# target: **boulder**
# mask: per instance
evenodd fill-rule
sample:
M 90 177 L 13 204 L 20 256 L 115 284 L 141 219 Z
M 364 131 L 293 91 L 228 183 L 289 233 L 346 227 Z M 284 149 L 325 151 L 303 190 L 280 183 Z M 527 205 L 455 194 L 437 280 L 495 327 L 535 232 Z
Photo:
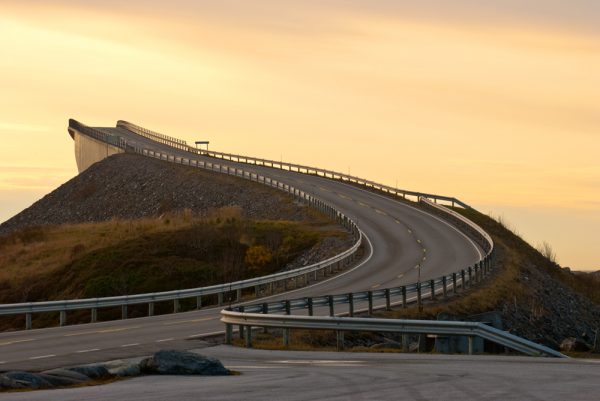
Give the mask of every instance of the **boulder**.
M 68 370 L 76 372 L 86 376 L 92 379 L 98 379 L 103 378 L 110 377 L 110 374 L 105 366 L 100 364 L 92 364 L 88 365 L 85 365 L 73 367 L 68 369 Z
M 53 387 L 60 387 L 76 385 L 81 383 L 83 381 L 70 378 L 63 376 L 58 376 L 42 373 L 38 374 L 38 376 L 48 382 Z
M 142 372 L 150 374 L 179 375 L 229 375 L 230 373 L 222 364 L 218 359 L 201 355 L 185 351 L 163 350 L 156 353 L 151 357 L 145 359 L 140 362 L 140 367 Z
M 140 363 L 136 362 L 117 361 L 121 363 L 114 363 L 107 367 L 110 374 L 115 376 L 124 377 L 137 376 L 141 374 Z
M 44 388 L 49 388 L 53 387 L 52 384 L 39 374 L 21 371 L 12 371 L 4 374 L 7 378 L 17 382 L 25 388 L 39 389 Z
M 13 389 L 21 389 L 26 388 L 26 386 L 20 382 L 5 376 L 6 375 L 0 375 L 0 390 L 4 389 L 8 390 Z
M 62 377 L 77 381 L 83 382 L 89 380 L 89 377 L 78 372 L 66 369 L 53 369 L 42 372 L 42 374 L 49 375 L 57 377 Z
M 570 337 L 563 340 L 560 345 L 560 350 L 564 352 L 586 352 L 590 350 L 589 346 L 583 342 L 579 340 L 574 337 Z

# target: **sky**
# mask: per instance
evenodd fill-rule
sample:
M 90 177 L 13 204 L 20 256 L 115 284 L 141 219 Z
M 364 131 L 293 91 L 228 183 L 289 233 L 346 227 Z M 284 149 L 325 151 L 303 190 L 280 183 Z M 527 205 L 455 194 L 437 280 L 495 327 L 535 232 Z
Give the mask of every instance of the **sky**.
M 0 221 L 4 221 L 77 174 L 72 141 L 66 129 L 70 117 L 89 125 L 112 126 L 120 118 L 189 141 L 210 140 L 212 149 L 307 164 L 344 172 L 407 189 L 454 196 L 484 212 L 503 217 L 531 244 L 551 243 L 560 264 L 580 270 L 600 270 L 600 2 L 594 0 L 546 1 L 426 0 L 417 2 L 398 0 L 364 1 L 360 0 L 148 1 L 63 1 L 0 0 Z

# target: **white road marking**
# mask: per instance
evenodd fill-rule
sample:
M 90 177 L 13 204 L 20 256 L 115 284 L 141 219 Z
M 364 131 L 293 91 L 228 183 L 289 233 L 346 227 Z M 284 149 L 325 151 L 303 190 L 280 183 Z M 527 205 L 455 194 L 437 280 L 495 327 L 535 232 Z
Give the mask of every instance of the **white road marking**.
M 241 365 L 237 366 L 226 366 L 226 368 L 231 369 L 281 369 L 283 368 L 279 365 L 265 365 L 261 366 L 255 365 Z
M 374 284 L 376 285 L 372 285 L 371 288 L 373 289 L 377 288 L 381 286 L 381 284 Z
M 4 364 L 7 362 L 5 361 L 0 361 L 0 365 Z
M 137 346 L 141 344 L 138 343 L 133 343 L 129 344 L 121 345 L 122 348 L 129 347 Z
M 66 337 L 78 336 L 90 334 L 98 334 L 111 333 L 124 331 L 132 329 L 140 328 L 142 326 L 130 326 L 128 327 L 118 328 L 99 330 L 93 331 L 89 331 L 74 333 L 63 335 Z
M 369 205 L 364 203 L 360 201 L 358 201 L 358 204 L 361 206 L 365 207 L 369 207 Z
M 54 357 L 57 355 L 51 354 L 47 355 L 40 356 L 32 357 L 28 358 L 31 360 L 34 360 L 48 358 Z
M 401 221 L 396 219 L 395 221 L 397 224 L 401 224 Z
M 25 339 L 9 341 L 0 343 L 0 346 L 10 345 L 20 343 L 33 341 L 36 339 L 32 338 L 30 339 Z
M 89 349 L 76 351 L 76 353 L 86 353 L 91 352 L 100 351 L 100 349 L 95 348 L 93 349 Z
M 397 276 L 397 278 L 401 278 L 405 275 L 403 274 L 401 274 Z
M 374 208 L 375 212 L 381 215 L 387 216 L 388 215 L 387 213 L 376 208 L 375 209 Z
M 166 339 L 156 340 L 157 343 L 172 341 L 175 339 L 173 338 L 168 338 Z
M 339 193 L 337 195 L 342 198 L 344 199 L 351 200 L 352 200 L 352 198 L 343 194 Z
M 176 321 L 163 323 L 163 325 L 174 325 L 179 324 L 190 323 L 206 321 L 219 319 L 221 317 L 209 317 L 207 318 L 202 318 L 198 319 L 186 320 Z

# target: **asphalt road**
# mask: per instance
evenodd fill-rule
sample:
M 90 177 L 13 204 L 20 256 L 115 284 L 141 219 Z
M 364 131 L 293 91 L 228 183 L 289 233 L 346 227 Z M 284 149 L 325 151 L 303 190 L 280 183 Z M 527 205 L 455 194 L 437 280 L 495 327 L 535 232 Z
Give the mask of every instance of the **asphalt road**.
M 457 271 L 479 260 L 482 252 L 473 242 L 455 228 L 437 217 L 403 203 L 353 186 L 319 177 L 262 167 L 223 161 L 223 165 L 235 166 L 269 176 L 308 192 L 332 204 L 356 221 L 371 247 L 359 265 L 331 279 L 294 291 L 293 297 L 324 295 L 396 286 L 417 282 L 417 265 L 422 264 L 421 275 L 424 280 Z M 95 360 L 105 360 L 106 354 L 114 358 L 148 354 L 158 347 L 193 348 L 194 338 L 224 329 L 218 318 L 220 308 L 213 308 L 193 312 L 65 327 L 7 333 L 0 334 L 0 370 L 21 369 L 36 370 Z M 140 137 L 122 130 L 112 128 L 106 131 L 120 134 L 137 146 L 189 157 L 190 155 Z
M 0 401 L 77 401 L 126 400 L 130 401 L 197 400 L 341 400 L 441 400 L 558 401 L 597 400 L 600 393 L 600 361 L 545 359 L 547 358 L 392 354 L 306 352 L 249 350 L 221 346 L 199 350 L 204 354 L 217 357 L 230 369 L 238 371 L 242 375 L 222 377 L 158 376 L 139 377 L 102 386 L 21 393 L 0 394 Z

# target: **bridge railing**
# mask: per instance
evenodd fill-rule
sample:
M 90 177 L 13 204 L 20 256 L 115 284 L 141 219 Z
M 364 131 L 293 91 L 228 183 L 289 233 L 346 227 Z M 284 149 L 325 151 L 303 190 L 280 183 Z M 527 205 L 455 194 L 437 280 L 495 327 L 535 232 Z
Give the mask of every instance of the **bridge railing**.
M 182 150 L 188 150 L 188 146 L 185 140 L 183 140 L 170 136 L 155 132 L 137 125 L 128 122 L 123 120 L 118 120 L 116 126 L 137 134 L 144 137 L 169 146 Z
M 407 197 L 411 197 L 416 201 L 422 197 L 436 201 L 445 202 L 453 206 L 457 205 L 466 208 L 470 208 L 470 206 L 454 197 L 433 194 L 400 189 L 382 184 L 373 181 L 343 173 L 325 169 L 303 165 L 253 157 L 228 153 L 200 149 L 181 143 L 176 143 L 172 137 L 168 137 L 173 139 L 162 143 L 173 147 L 180 150 L 184 150 L 198 155 L 211 157 L 235 162 L 281 169 L 301 173 L 321 176 L 327 178 L 343 181 L 377 190 L 406 199 Z M 131 123 L 120 121 L 116 124 L 136 133 L 151 133 L 157 137 L 167 137 L 166 135 L 156 133 Z

